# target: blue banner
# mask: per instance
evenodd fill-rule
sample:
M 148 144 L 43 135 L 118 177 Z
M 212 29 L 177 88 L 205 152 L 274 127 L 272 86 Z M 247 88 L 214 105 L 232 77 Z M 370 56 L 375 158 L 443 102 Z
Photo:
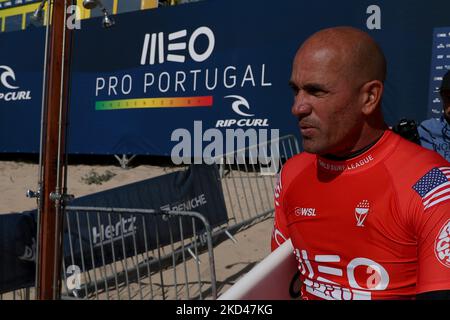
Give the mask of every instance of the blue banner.
M 0 33 L 0 152 L 5 153 L 12 152 L 27 153 L 39 153 L 39 143 L 41 119 L 42 91 L 42 83 L 44 60 L 45 39 L 42 28 L 31 28 L 22 32 Z
M 433 33 L 432 58 L 431 63 L 429 92 L 428 113 L 428 117 L 440 118 L 443 113 L 443 103 L 439 91 L 443 77 L 450 69 L 450 26 L 445 28 L 436 28 Z
M 383 103 L 387 123 L 393 125 L 401 118 L 415 119 L 418 123 L 429 116 L 430 64 L 435 31 L 450 26 L 448 18 L 450 3 L 445 0 L 435 0 L 431 2 L 350 0 L 344 1 L 285 1 L 277 3 L 256 1 L 212 0 L 185 5 L 117 15 L 115 28 L 107 30 L 102 28 L 100 18 L 81 21 L 81 30 L 75 30 L 70 93 L 69 152 L 81 154 L 122 154 L 169 155 L 178 141 L 171 136 L 174 130 L 182 128 L 192 133 L 192 145 L 198 140 L 205 147 L 207 140 L 202 134 L 208 129 L 280 129 L 279 135 L 298 134 L 297 122 L 289 112 L 294 97 L 288 85 L 292 60 L 299 45 L 311 34 L 326 27 L 341 25 L 349 25 L 365 30 L 379 42 L 388 59 L 388 75 Z M 0 99 L 0 152 L 34 152 L 38 151 L 42 79 L 43 33 L 42 29 L 0 34 L 0 66 L 9 66 L 15 73 L 15 79 L 8 77 L 8 84 L 19 88 L 11 90 L 0 85 L 0 93 L 22 91 L 22 100 L 13 102 Z M 194 138 L 194 121 L 202 120 L 202 132 Z

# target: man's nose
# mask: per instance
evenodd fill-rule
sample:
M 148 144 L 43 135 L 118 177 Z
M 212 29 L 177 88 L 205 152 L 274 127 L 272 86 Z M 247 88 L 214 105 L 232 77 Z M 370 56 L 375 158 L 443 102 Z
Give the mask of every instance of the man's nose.
M 295 116 L 297 117 L 301 117 L 308 116 L 312 111 L 312 107 L 310 103 L 307 100 L 304 94 L 300 91 L 295 98 L 294 103 L 291 109 L 291 113 Z

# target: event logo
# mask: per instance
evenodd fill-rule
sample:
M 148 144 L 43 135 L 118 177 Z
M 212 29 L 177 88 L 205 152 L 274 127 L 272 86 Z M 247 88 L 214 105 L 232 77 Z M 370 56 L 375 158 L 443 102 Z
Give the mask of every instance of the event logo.
M 270 87 L 272 84 L 268 77 L 267 67 L 265 63 L 254 64 L 224 65 L 212 65 L 208 63 L 208 67 L 203 67 L 203 62 L 211 58 L 215 49 L 216 37 L 211 28 L 206 26 L 201 26 L 191 31 L 184 29 L 173 32 L 159 32 L 146 34 L 141 45 L 136 53 L 141 67 L 137 72 L 129 73 L 114 73 L 97 77 L 95 81 L 95 97 L 99 97 L 95 104 L 95 110 L 100 111 L 131 109 L 206 108 L 212 108 L 217 100 L 214 93 L 221 90 L 252 90 L 256 88 Z M 247 109 L 251 106 L 246 99 L 240 96 L 235 96 L 233 107 L 234 112 L 243 118 L 253 116 Z M 262 125 L 260 119 L 245 119 L 253 121 L 253 125 L 247 121 L 241 121 L 242 126 L 254 126 L 259 127 L 268 125 Z M 186 67 L 191 65 L 184 62 L 198 62 L 193 69 Z M 217 126 L 226 127 L 236 124 L 237 120 L 233 119 L 230 124 Z M 164 64 L 171 61 L 177 64 Z M 181 63 L 177 70 L 172 69 Z M 156 66 L 161 67 L 154 69 L 149 66 Z
M 435 241 L 435 254 L 437 258 L 442 264 L 448 268 L 450 268 L 450 220 L 448 220 L 441 229 Z
M 6 89 L 13 90 L 19 89 L 19 86 L 15 86 L 16 78 L 15 74 L 13 69 L 5 65 L 0 65 L 0 83 L 2 87 L 5 87 Z M 31 91 L 15 91 L 1 92 L 0 90 L 0 101 L 3 100 L 7 102 L 12 101 L 27 100 L 31 100 Z
M 146 34 L 144 39 L 140 63 L 142 66 L 147 64 L 154 65 L 156 62 L 156 56 L 158 56 L 158 63 L 161 64 L 167 61 L 171 62 L 184 63 L 186 59 L 186 48 L 191 59 L 197 62 L 202 62 L 208 59 L 211 55 L 215 46 L 215 37 L 213 32 L 210 28 L 203 26 L 198 28 L 190 35 L 189 39 L 186 39 L 188 34 L 186 29 L 171 33 L 167 35 L 168 42 L 165 41 L 166 38 L 164 32 L 150 34 Z M 206 36 L 208 41 L 208 45 L 205 51 L 200 53 L 196 49 L 195 45 L 200 36 Z

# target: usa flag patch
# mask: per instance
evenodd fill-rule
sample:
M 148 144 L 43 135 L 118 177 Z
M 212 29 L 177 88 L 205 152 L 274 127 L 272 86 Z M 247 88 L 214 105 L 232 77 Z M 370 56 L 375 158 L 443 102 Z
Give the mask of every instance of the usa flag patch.
M 450 199 L 450 167 L 441 167 L 437 168 L 434 168 L 422 177 L 412 188 L 421 196 L 424 207 L 425 210 L 430 208 L 437 204 Z

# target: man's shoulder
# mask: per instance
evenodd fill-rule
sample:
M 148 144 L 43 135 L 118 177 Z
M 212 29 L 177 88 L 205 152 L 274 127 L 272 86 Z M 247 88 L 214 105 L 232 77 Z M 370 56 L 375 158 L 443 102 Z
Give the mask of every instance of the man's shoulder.
M 286 174 L 288 172 L 291 173 L 298 173 L 304 170 L 316 161 L 316 155 L 305 152 L 302 152 L 290 158 L 283 166 L 283 170 Z
M 283 164 L 281 172 L 281 178 L 285 184 L 289 184 L 291 180 L 292 180 L 307 169 L 314 165 L 316 159 L 316 155 L 304 152 L 303 152 L 294 156 L 287 160 L 287 162 Z
M 430 164 L 448 163 L 443 157 L 436 152 L 423 147 L 417 144 L 403 138 L 400 138 L 399 142 L 391 160 L 395 161 L 399 159 L 411 159 L 404 164 L 416 167 L 419 166 L 427 166 L 427 164 L 432 165 Z
M 385 164 L 388 169 L 399 183 L 409 182 L 413 183 L 421 179 L 422 177 L 435 168 L 450 167 L 450 163 L 439 154 L 409 141 L 405 139 L 401 138 L 396 149 L 388 159 Z

